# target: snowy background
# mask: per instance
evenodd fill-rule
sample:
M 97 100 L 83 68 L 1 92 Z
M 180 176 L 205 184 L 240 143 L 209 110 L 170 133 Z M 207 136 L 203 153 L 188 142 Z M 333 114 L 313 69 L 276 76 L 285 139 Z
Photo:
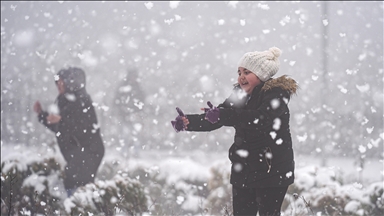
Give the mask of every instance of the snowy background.
M 87 72 L 87 90 L 94 100 L 106 148 L 103 165 L 117 158 L 130 166 L 139 163 L 159 165 L 171 161 L 175 167 L 183 167 L 182 171 L 163 173 L 177 179 L 182 175 L 205 174 L 214 162 L 221 161 L 229 166 L 227 151 L 233 140 L 233 128 L 224 128 L 208 133 L 175 133 L 169 122 L 177 116 L 175 109 L 177 105 L 186 113 L 199 113 L 209 99 L 214 104 L 219 104 L 228 96 L 237 77 L 237 61 L 245 52 L 266 50 L 274 45 L 282 50 L 280 70 L 276 76 L 287 74 L 300 84 L 299 94 L 290 101 L 291 125 L 297 168 L 304 168 L 314 165 L 342 171 L 346 182 L 367 185 L 373 182 L 383 181 L 383 14 L 383 2 L 220 2 L 139 2 L 25 2 L 1 1 L 1 158 L 41 156 L 55 148 L 55 136 L 37 122 L 36 114 L 32 110 L 33 103 L 38 99 L 46 110 L 53 111 L 51 107 L 57 95 L 57 90 L 52 76 L 60 69 L 69 66 L 79 66 Z M 201 172 L 184 172 L 198 167 Z

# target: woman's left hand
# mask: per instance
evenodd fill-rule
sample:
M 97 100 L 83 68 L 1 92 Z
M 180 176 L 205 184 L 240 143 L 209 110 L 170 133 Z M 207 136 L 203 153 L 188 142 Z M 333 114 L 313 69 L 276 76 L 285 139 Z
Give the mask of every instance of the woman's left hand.
M 206 116 L 205 114 L 205 119 L 209 121 L 209 122 L 213 124 L 219 121 L 220 117 L 220 111 L 217 107 L 213 106 L 211 102 L 209 101 L 208 100 L 207 104 L 210 108 L 206 110 L 205 109 Z
M 47 123 L 50 124 L 54 124 L 58 123 L 61 119 L 61 116 L 59 115 L 51 114 L 49 115 L 48 115 L 46 119 L 47 119 Z

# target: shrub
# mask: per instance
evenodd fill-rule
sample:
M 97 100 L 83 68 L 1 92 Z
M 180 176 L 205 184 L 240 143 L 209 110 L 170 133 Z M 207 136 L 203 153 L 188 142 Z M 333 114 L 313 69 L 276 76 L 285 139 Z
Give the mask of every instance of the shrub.
M 145 185 L 145 188 L 148 199 L 149 213 L 155 215 L 193 215 L 197 212 L 203 212 L 203 204 L 208 193 L 203 181 L 196 179 L 180 179 L 170 182 L 166 175 L 160 175 L 158 169 L 147 169 L 142 167 L 138 167 L 130 172 L 130 176 L 137 178 Z
M 125 174 L 117 174 L 113 179 L 102 181 L 101 180 L 94 183 L 90 183 L 77 189 L 74 195 L 64 201 L 65 209 L 68 214 L 75 215 L 89 215 L 89 213 L 96 214 L 103 213 L 106 215 L 113 215 L 116 213 L 122 213 L 126 215 L 139 215 L 147 210 L 147 199 L 145 195 L 143 185 L 138 181 L 130 178 Z
M 215 166 L 211 167 L 212 176 L 209 180 L 208 184 L 208 188 L 210 192 L 207 198 L 206 205 L 205 205 L 208 212 L 212 215 L 227 215 L 232 214 L 232 203 L 231 199 L 232 195 L 232 187 L 229 181 L 230 174 L 226 168 L 227 164 L 218 164 Z
M 54 188 L 58 188 L 59 177 L 62 173 L 59 163 L 53 158 L 49 158 L 29 163 L 22 162 L 19 160 L 13 160 L 3 161 L 1 165 L 1 197 L 2 201 L 1 206 L 1 214 L 4 215 L 10 213 L 11 215 L 28 214 L 40 214 L 51 215 L 63 208 L 60 204 L 61 197 L 58 191 L 54 192 Z
M 366 187 L 358 183 L 342 185 L 340 180 L 335 177 L 335 173 L 328 168 L 311 168 L 307 167 L 304 169 L 298 169 L 296 172 L 296 179 L 294 184 L 290 186 L 284 202 L 283 208 L 285 215 L 305 215 L 311 212 L 321 212 L 330 215 L 346 215 L 357 216 L 380 215 L 384 215 L 384 205 L 383 182 L 372 183 Z
M 136 161 L 135 164 L 128 164 L 122 163 L 123 159 L 113 158 L 112 159 L 106 158 L 105 161 L 113 162 L 113 167 L 104 163 L 99 172 L 106 176 L 110 173 L 118 173 L 125 172 L 130 178 L 135 179 L 141 182 L 145 188 L 145 192 L 148 202 L 148 210 L 151 215 L 193 215 L 197 213 L 204 213 L 204 204 L 209 192 L 207 185 L 209 172 L 206 168 L 191 160 L 187 159 L 182 159 L 172 158 L 163 160 L 155 165 L 151 165 L 145 161 L 140 162 Z

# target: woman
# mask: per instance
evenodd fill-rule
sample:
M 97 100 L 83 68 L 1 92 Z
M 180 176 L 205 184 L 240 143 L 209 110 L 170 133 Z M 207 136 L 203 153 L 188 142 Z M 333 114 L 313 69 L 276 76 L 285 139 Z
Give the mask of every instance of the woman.
M 85 74 L 82 69 L 74 67 L 60 70 L 55 77 L 55 79 L 59 94 L 56 100 L 59 110 L 59 114 L 50 114 L 43 110 L 39 101 L 34 104 L 34 110 L 38 115 L 39 121 L 55 133 L 60 150 L 67 164 L 64 170 L 65 172 L 64 185 L 69 197 L 75 191 L 77 187 L 93 182 L 105 151 L 98 124 L 95 110 L 92 104 L 92 100 L 85 88 L 86 80 Z
M 271 78 L 278 72 L 280 64 L 278 58 L 281 53 L 280 49 L 274 47 L 262 52 L 249 52 L 243 55 L 238 64 L 238 82 L 235 86 L 232 95 L 216 108 L 208 101 L 209 108 L 202 108 L 206 113 L 198 114 L 184 115 L 178 107 L 179 116 L 171 123 L 176 131 L 211 131 L 224 126 L 230 126 L 235 128 L 234 142 L 229 150 L 229 158 L 232 162 L 230 183 L 232 184 L 233 206 L 234 215 L 279 215 L 282 203 L 287 190 L 288 186 L 294 182 L 294 160 L 289 122 L 290 115 L 288 105 L 291 96 L 296 93 L 298 86 L 294 80 L 286 76 L 282 76 L 278 78 Z

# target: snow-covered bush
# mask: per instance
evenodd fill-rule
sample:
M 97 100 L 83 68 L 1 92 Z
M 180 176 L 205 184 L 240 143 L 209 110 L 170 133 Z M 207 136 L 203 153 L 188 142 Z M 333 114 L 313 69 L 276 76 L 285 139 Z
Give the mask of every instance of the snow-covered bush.
M 139 158 L 132 160 L 127 164 L 123 158 L 114 157 L 110 158 L 106 157 L 99 171 L 99 176 L 106 177 L 114 173 L 118 173 L 122 172 L 127 173 L 130 178 L 138 180 L 144 185 L 148 203 L 148 210 L 151 214 L 160 215 L 193 215 L 197 213 L 205 214 L 206 210 L 204 208 L 206 198 L 209 194 L 209 190 L 207 184 L 210 178 L 211 174 L 208 167 L 202 165 L 192 160 L 183 158 L 164 158 L 156 163 L 148 163 L 149 159 L 143 160 Z
M 60 203 L 61 197 L 60 193 L 58 190 L 60 182 L 59 178 L 62 174 L 60 164 L 53 158 L 47 158 L 34 161 L 29 161 L 26 159 L 23 161 L 15 159 L 11 160 L 3 161 L 1 165 L 1 197 L 2 201 L 1 206 L 1 215 L 5 215 L 9 213 L 12 215 L 34 214 L 38 213 L 47 215 L 51 215 L 61 209 Z
M 367 188 L 367 194 L 369 197 L 370 202 L 372 206 L 372 208 L 370 212 L 373 215 L 384 215 L 384 182 L 375 182 L 377 183 L 370 184 Z
M 135 215 L 147 211 L 147 201 L 142 184 L 139 181 L 131 179 L 125 175 L 116 175 L 113 179 L 102 181 L 98 181 L 94 184 L 89 184 L 83 187 L 80 187 L 72 197 L 66 198 L 63 185 L 62 161 L 54 155 L 48 158 L 36 157 L 28 157 L 25 155 L 15 154 L 3 161 L 1 165 L 1 215 L 29 215 L 40 214 L 47 215 L 70 214 L 92 213 L 96 215 L 102 213 L 111 214 L 111 212 Z
M 66 212 L 71 215 L 86 215 L 103 213 L 106 215 L 113 215 L 117 213 L 127 215 L 139 215 L 146 211 L 147 211 L 147 199 L 144 192 L 144 187 L 139 181 L 130 178 L 125 174 L 118 174 L 112 179 L 103 181 L 99 180 L 94 183 L 90 183 L 84 186 L 78 188 L 74 194 L 64 202 Z
M 366 187 L 359 183 L 355 182 L 356 183 L 342 185 L 339 180 L 337 180 L 335 172 L 332 169 L 323 167 L 307 167 L 305 168 L 296 170 L 295 183 L 290 186 L 283 205 L 284 215 L 305 215 L 312 212 L 321 212 L 330 215 L 354 215 L 358 216 L 373 215 L 384 215 L 384 205 L 383 182 L 372 183 Z
M 211 215 L 227 215 L 231 214 L 232 210 L 232 199 L 231 201 L 232 193 L 232 187 L 229 181 L 230 173 L 228 169 L 228 164 L 219 163 L 211 167 L 210 172 L 211 170 L 212 176 L 209 180 L 208 184 L 209 194 L 207 198 L 206 205 L 205 205 Z
M 295 174 L 295 183 L 289 187 L 288 192 L 292 194 L 295 193 L 299 193 L 310 190 L 312 188 L 316 187 L 331 186 L 329 185 L 336 186 L 342 184 L 341 175 L 342 173 L 331 168 L 320 167 L 314 166 L 308 166 L 298 169 L 296 169 Z
M 64 164 L 60 159 L 58 152 L 44 151 L 44 157 L 40 157 L 42 153 L 29 150 L 24 152 L 20 151 L 8 151 L 2 159 L 1 170 L 1 215 L 33 215 L 129 215 L 139 214 L 162 215 L 232 215 L 232 187 L 229 181 L 230 163 L 226 158 L 214 160 L 210 159 L 208 163 L 188 158 L 171 156 L 157 152 L 149 156 L 129 159 L 112 154 L 106 155 L 97 175 L 95 183 L 79 188 L 72 197 L 67 198 L 63 187 L 61 170 Z M 282 207 L 283 216 L 330 215 L 384 215 L 384 197 L 382 181 L 364 185 L 358 182 L 343 184 L 341 171 L 332 167 L 306 166 L 301 168 L 297 168 L 295 174 L 295 183 L 290 186 Z
M 152 214 L 167 215 L 191 215 L 204 212 L 204 202 L 209 193 L 207 187 L 207 183 L 209 176 L 208 170 L 191 160 L 179 159 L 165 159 L 156 166 L 144 167 L 140 166 L 130 171 L 130 175 L 138 179 L 145 184 L 147 194 L 149 201 L 149 210 Z

